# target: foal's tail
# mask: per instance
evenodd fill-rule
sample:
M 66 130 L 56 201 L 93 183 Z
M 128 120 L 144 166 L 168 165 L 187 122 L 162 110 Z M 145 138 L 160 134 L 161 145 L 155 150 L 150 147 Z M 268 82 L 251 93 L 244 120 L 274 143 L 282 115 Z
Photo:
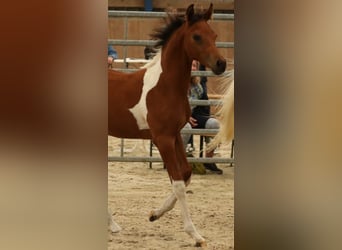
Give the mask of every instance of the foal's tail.
M 216 114 L 218 116 L 220 124 L 220 128 L 218 133 L 210 143 L 208 146 L 209 149 L 214 149 L 219 143 L 224 142 L 229 142 L 233 140 L 234 136 L 234 71 L 232 70 L 228 73 L 218 79 L 219 84 L 221 85 L 225 93 L 223 98 L 223 102 L 221 107 Z

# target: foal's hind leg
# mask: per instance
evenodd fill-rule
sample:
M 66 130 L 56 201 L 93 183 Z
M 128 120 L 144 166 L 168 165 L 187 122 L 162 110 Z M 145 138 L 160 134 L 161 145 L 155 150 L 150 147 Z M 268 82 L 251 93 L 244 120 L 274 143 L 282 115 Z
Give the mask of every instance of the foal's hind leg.
M 161 207 L 158 209 L 153 210 L 150 212 L 149 219 L 151 222 L 156 220 L 163 216 L 165 213 L 173 209 L 177 201 L 177 199 L 173 191 L 167 198 Z M 170 141 L 169 144 L 174 144 L 175 142 L 173 138 L 168 137 L 163 140 L 163 136 L 161 139 L 160 136 L 158 140 L 155 140 L 155 144 L 156 144 L 160 152 L 164 150 L 165 146 L 163 145 L 165 144 L 164 140 L 166 141 Z M 166 164 L 166 162 L 164 159 L 164 163 Z M 169 176 L 171 176 L 170 173 Z

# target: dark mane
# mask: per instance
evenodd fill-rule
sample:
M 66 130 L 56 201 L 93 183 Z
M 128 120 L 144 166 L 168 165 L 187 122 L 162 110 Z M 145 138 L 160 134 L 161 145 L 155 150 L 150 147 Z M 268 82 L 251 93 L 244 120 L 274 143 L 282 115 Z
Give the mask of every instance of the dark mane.
M 151 35 L 152 40 L 157 40 L 157 42 L 154 47 L 159 48 L 165 45 L 173 33 L 185 23 L 185 20 L 184 15 L 172 14 L 174 15 L 168 14 L 168 15 L 165 19 L 164 17 L 165 26 L 158 28 L 154 29 L 154 31 Z
M 154 29 L 154 31 L 151 35 L 152 40 L 157 40 L 157 42 L 154 46 L 155 48 L 159 48 L 166 45 L 172 34 L 185 23 L 185 18 L 184 14 L 168 14 L 166 18 L 164 18 L 165 26 L 158 28 Z M 195 13 L 189 23 L 191 25 L 202 19 L 203 19 L 203 14 L 201 13 Z

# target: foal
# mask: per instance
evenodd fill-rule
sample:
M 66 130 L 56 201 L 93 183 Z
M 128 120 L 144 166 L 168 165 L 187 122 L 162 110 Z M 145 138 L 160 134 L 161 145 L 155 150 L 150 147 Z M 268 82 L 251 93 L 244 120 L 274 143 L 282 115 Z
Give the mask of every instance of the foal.
M 190 117 L 190 110 L 187 96 L 190 82 L 192 61 L 197 60 L 202 64 L 212 69 L 215 74 L 220 74 L 224 72 L 226 67 L 226 61 L 219 53 L 215 45 L 216 35 L 207 22 L 211 17 L 213 8 L 212 3 L 208 10 L 202 13 L 195 13 L 193 4 L 188 7 L 185 15 L 169 15 L 165 27 L 156 31 L 151 37 L 158 40 L 156 47 L 161 49 L 151 62 L 142 69 L 134 73 L 127 74 L 109 70 L 108 75 L 108 125 L 109 135 L 124 138 L 134 138 L 151 139 L 158 148 L 168 172 L 172 185 L 173 191 L 160 209 L 153 210 L 150 215 L 150 221 L 156 220 L 173 208 L 177 200 L 179 200 L 185 231 L 195 239 L 197 246 L 205 246 L 205 240 L 197 231 L 190 217 L 185 198 L 185 186 L 189 184 L 192 170 L 187 161 L 181 137 L 180 131 Z

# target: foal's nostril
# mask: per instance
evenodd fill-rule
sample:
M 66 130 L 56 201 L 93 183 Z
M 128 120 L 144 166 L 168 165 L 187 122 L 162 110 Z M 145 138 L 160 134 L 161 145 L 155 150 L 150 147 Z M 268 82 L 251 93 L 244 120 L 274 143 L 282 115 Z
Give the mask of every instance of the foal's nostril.
M 226 61 L 224 60 L 218 60 L 216 63 L 216 65 L 218 70 L 223 72 L 226 68 Z

